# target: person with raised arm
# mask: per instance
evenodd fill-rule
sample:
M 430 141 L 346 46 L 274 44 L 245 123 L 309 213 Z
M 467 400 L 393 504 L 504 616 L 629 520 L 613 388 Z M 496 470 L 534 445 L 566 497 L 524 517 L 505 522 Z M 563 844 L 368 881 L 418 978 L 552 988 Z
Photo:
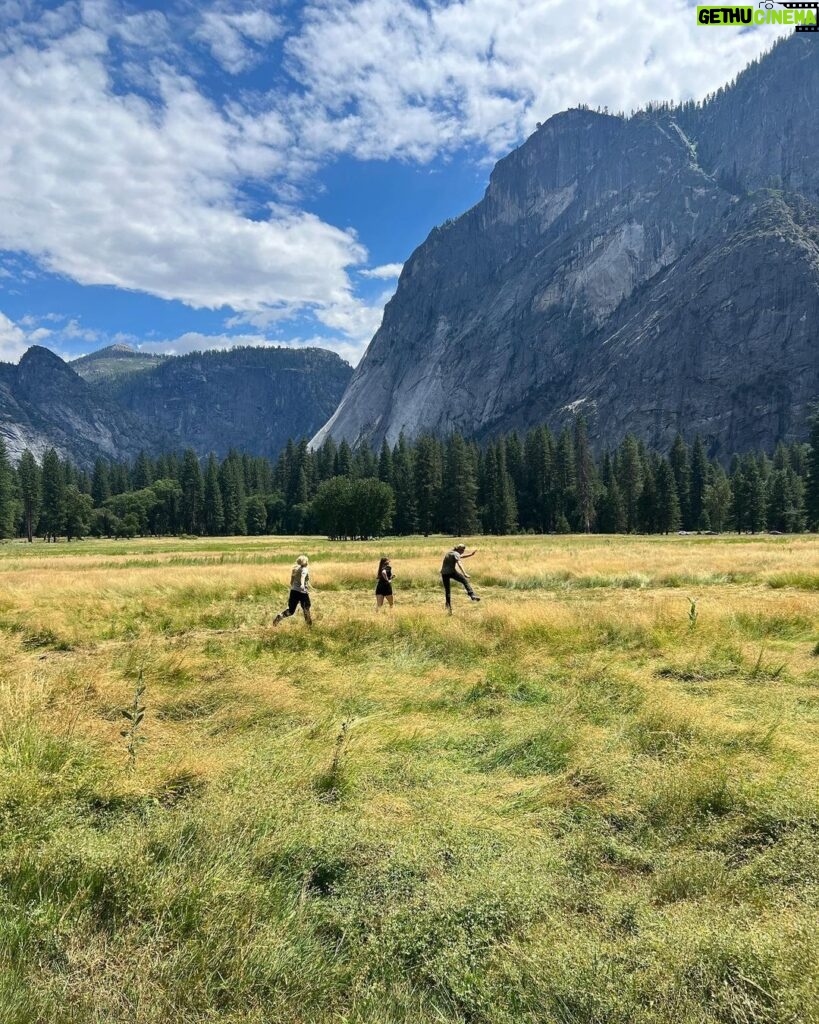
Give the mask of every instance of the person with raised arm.
M 470 577 L 462 568 L 462 561 L 477 554 L 477 548 L 467 554 L 465 544 L 458 544 L 448 551 L 444 557 L 441 569 L 441 575 L 445 593 L 445 607 L 448 613 L 452 615 L 451 598 L 451 585 L 454 580 L 463 586 L 472 601 L 479 601 L 480 597 L 476 595 L 469 581 Z

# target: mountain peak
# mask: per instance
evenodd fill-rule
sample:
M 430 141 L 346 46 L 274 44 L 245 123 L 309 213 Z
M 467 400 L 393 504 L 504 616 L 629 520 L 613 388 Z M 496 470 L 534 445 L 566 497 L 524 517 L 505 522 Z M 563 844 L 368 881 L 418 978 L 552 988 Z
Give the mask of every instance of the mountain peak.
M 22 356 L 19 363 L 20 367 L 37 365 L 44 366 L 58 366 L 65 367 L 66 365 L 63 359 L 51 350 L 43 346 L 33 345 Z
M 577 108 L 551 117 L 517 149 L 496 164 L 482 202 L 432 233 L 407 261 L 395 295 L 335 414 L 314 439 L 376 444 L 430 432 L 489 436 L 546 422 L 558 430 L 581 411 L 590 422 L 590 434 L 599 447 L 612 446 L 631 431 L 659 450 L 670 446 L 677 431 L 702 434 L 720 456 L 804 437 L 807 407 L 819 390 L 819 359 L 812 331 L 819 317 L 819 149 L 813 123 L 819 98 L 819 54 L 814 37 L 780 45 L 704 103 L 662 104 L 626 117 Z M 772 205 L 768 189 L 783 197 Z

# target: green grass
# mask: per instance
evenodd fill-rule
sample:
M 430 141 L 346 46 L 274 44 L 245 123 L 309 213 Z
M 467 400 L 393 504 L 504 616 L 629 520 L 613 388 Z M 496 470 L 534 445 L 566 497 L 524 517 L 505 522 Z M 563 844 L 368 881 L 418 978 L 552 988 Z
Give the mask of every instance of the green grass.
M 0 548 L 0 1022 L 14 1024 L 605 1024 L 809 1024 L 819 1020 L 819 671 L 816 667 L 819 545 L 805 538 L 525 538 L 481 541 L 472 573 L 482 604 L 455 595 L 455 616 L 445 616 L 436 575 L 446 538 L 360 545 L 311 540 L 159 541 Z M 302 549 L 310 554 L 316 588 L 314 630 L 295 617 L 273 631 L 269 622 L 282 605 L 289 562 Z M 374 567 L 383 549 L 392 555 L 398 577 L 396 610 L 374 614 Z M 120 730 L 139 679 L 146 685 L 142 745 L 131 765 Z M 698 600 L 697 622 L 689 623 L 689 596 Z

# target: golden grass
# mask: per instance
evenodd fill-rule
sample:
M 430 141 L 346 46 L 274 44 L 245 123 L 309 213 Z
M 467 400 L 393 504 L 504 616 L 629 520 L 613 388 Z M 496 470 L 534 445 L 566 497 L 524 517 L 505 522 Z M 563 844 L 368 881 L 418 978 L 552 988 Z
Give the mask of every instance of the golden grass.
M 819 712 L 819 544 L 811 538 L 516 538 L 479 540 L 479 554 L 467 564 L 484 601 L 473 606 L 458 592 L 452 619 L 444 615 L 438 573 L 446 538 L 404 539 L 374 544 L 331 544 L 317 537 L 0 546 L 0 884 L 0 1019 L 12 1021 L 460 1022 L 819 1021 L 817 954 Z M 273 631 L 270 620 L 285 602 L 289 563 L 302 550 L 311 556 L 316 627 L 308 632 L 299 615 Z M 121 714 L 142 679 L 147 709 L 134 771 L 125 756 Z M 395 610 L 374 614 L 373 579 L 380 554 L 391 554 L 397 575 Z

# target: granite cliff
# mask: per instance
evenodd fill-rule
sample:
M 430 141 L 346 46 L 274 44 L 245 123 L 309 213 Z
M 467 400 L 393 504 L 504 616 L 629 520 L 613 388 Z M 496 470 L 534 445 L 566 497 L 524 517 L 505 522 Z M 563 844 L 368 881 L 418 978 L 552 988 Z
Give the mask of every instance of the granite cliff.
M 336 412 L 315 438 L 375 443 L 429 430 L 484 436 L 545 421 L 557 427 L 582 410 L 598 447 L 616 444 L 629 430 L 664 450 L 678 433 L 705 435 L 713 453 L 726 457 L 733 451 L 804 436 L 808 404 L 819 397 L 819 356 L 815 331 L 819 316 L 819 144 L 813 127 L 819 100 L 819 45 L 814 35 L 802 34 L 785 41 L 704 104 L 665 105 L 625 118 L 580 109 L 557 114 L 495 167 L 483 201 L 459 218 L 435 229 L 406 263 L 393 299 Z
M 68 364 L 47 349 L 33 346 L 16 365 L 0 363 L 0 436 L 15 461 L 26 446 L 40 457 L 49 446 L 81 465 L 90 465 L 96 458 L 131 459 L 142 450 L 153 453 L 191 447 L 203 456 L 212 451 L 224 457 L 232 446 L 254 455 L 275 456 L 289 437 L 310 436 L 324 421 L 338 402 L 352 374 L 350 366 L 333 353 L 318 349 L 247 348 L 174 357 L 149 356 L 124 346 L 112 346 Z
M 152 424 L 131 415 L 80 377 L 60 357 L 43 347 L 34 346 L 25 353 L 17 365 L 0 363 L 0 438 L 4 441 L 12 459 L 17 460 L 24 449 L 29 448 L 39 459 L 48 448 L 53 447 L 64 457 L 70 457 L 79 464 L 88 464 L 99 456 L 110 458 L 132 458 L 141 449 L 151 450 L 169 446 L 169 441 Z
M 130 374 L 120 374 L 106 383 L 107 392 L 128 412 L 156 425 L 159 429 L 201 453 L 213 452 L 222 457 L 232 448 L 259 456 L 275 457 L 289 438 L 309 437 L 334 410 L 352 376 L 352 368 L 334 352 L 315 348 L 300 349 L 248 347 L 226 351 L 213 351 L 170 358 L 153 367 Z

